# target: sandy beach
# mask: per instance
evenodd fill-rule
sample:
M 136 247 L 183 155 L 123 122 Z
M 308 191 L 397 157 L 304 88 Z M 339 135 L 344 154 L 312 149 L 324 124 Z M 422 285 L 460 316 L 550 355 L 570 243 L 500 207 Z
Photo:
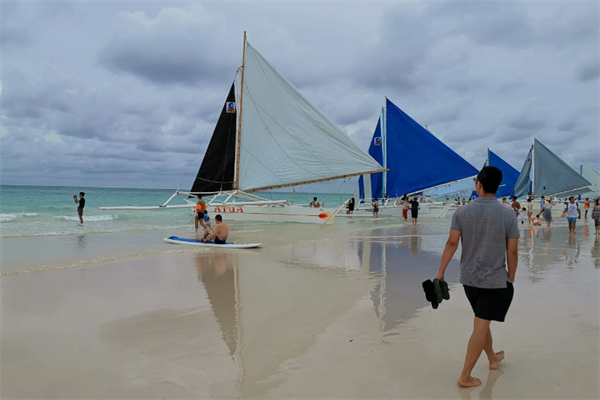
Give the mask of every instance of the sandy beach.
M 551 228 L 523 229 L 514 301 L 505 324 L 492 323 L 496 349 L 505 349 L 507 356 L 499 371 L 489 371 L 483 355 L 473 373 L 484 382 L 480 388 L 460 389 L 456 386 L 472 324 L 472 313 L 458 280 L 458 262 L 453 261 L 446 275 L 451 285 L 451 298 L 434 311 L 426 302 L 421 287 L 422 280 L 435 277 L 450 221 L 424 222 L 417 228 L 399 225 L 320 231 L 296 241 L 249 251 L 212 250 L 153 255 L 66 269 L 0 276 L 2 295 L 1 398 L 482 398 L 599 398 L 599 299 L 600 243 L 594 241 L 593 227 L 584 230 L 581 223 L 575 238 L 570 238 L 564 223 Z

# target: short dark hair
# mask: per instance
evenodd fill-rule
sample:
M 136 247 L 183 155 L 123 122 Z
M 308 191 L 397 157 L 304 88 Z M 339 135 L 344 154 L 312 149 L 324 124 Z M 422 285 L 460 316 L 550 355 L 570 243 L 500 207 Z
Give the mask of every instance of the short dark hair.
M 317 197 L 314 197 L 313 200 L 316 201 L 317 199 Z
M 502 171 L 496 167 L 492 166 L 483 167 L 477 176 L 476 181 L 481 182 L 484 192 L 488 194 L 495 194 L 497 191 L 503 178 Z
M 198 199 L 202 199 L 203 195 L 202 197 L 202 194 L 198 194 L 197 197 Z
M 219 214 L 218 213 L 215 217 L 215 220 L 221 222 L 222 220 L 222 216 Z
M 516 201 L 517 200 L 517 196 L 513 196 L 512 199 Z
M 83 192 L 78 193 L 82 196 L 85 196 L 85 193 Z
M 569 196 L 569 200 L 573 199 L 574 200 L 575 199 L 574 196 L 571 196 L 570 198 Z

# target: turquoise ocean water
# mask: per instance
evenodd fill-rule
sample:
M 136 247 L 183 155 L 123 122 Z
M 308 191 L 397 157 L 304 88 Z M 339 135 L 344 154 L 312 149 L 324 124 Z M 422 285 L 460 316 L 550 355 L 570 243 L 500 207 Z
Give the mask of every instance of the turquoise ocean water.
M 154 206 L 161 205 L 174 193 L 175 189 L 119 189 L 97 188 L 8 186 L 2 185 L 0 189 L 0 237 L 54 236 L 61 235 L 77 235 L 83 231 L 87 234 L 163 230 L 183 228 L 193 224 L 193 214 L 186 209 L 154 210 L 122 210 L 102 211 L 99 206 Z M 86 204 L 84 212 L 84 227 L 80 226 L 74 201 L 72 197 L 81 191 L 85 192 Z M 320 193 L 315 195 L 328 206 L 337 206 L 348 198 L 348 194 L 328 194 Z M 259 196 L 272 200 L 291 200 L 291 193 L 281 192 L 261 192 Z M 295 193 L 295 203 L 309 203 L 312 199 L 313 194 Z M 173 205 L 184 204 L 184 196 L 177 196 L 168 204 Z

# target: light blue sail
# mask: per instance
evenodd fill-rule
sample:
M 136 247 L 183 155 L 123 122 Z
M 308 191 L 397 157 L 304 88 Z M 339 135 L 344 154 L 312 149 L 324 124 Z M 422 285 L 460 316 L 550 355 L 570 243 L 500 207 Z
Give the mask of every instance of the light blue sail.
M 535 196 L 544 196 L 555 195 L 564 196 L 590 192 L 590 187 L 591 183 L 536 139 L 534 139 L 534 143 L 530 151 L 514 187 L 514 195 L 518 197 L 522 197 L 527 196 L 531 190 Z

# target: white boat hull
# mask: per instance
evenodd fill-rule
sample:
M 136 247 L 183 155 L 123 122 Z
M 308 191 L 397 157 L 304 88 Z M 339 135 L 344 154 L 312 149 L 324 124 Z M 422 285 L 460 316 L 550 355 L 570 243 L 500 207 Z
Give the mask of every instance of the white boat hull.
M 334 219 L 337 208 L 318 208 L 290 205 L 281 206 L 261 205 L 249 205 L 237 206 L 233 204 L 227 205 L 210 205 L 209 203 L 207 210 L 212 219 L 217 214 L 221 214 L 225 221 L 250 221 L 273 222 L 291 222 L 300 223 L 323 224 Z

